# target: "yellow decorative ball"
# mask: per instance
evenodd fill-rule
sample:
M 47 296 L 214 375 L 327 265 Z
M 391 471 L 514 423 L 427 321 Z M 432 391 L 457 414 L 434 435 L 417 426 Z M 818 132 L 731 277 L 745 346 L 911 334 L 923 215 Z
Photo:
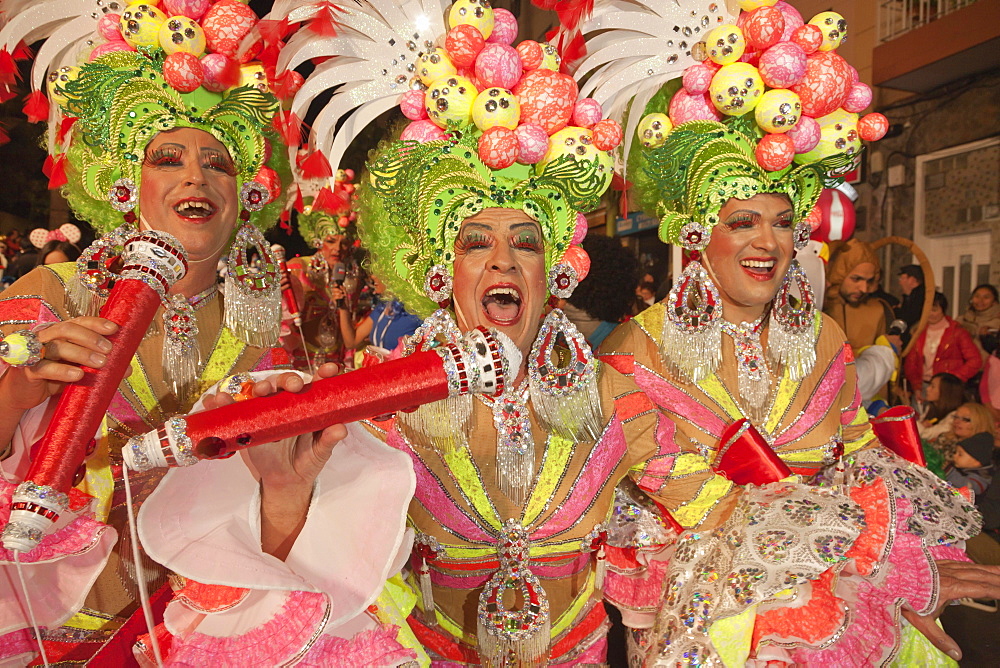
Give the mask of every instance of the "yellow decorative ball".
M 179 15 L 170 17 L 162 24 L 158 36 L 160 46 L 168 55 L 178 52 L 186 52 L 199 57 L 205 53 L 207 43 L 205 34 L 199 23 L 187 16 Z
M 757 68 L 747 63 L 734 63 L 724 66 L 714 75 L 709 90 L 712 102 L 717 109 L 724 114 L 734 116 L 742 115 L 754 109 L 758 104 L 764 92 L 764 85 Z
M 746 49 L 746 40 L 741 29 L 734 24 L 725 24 L 714 29 L 705 36 L 705 44 L 709 59 L 720 65 L 735 63 L 742 57 Z
M 518 98 L 510 91 L 502 88 L 494 87 L 482 91 L 475 99 L 472 109 L 472 120 L 481 131 L 496 126 L 501 126 L 514 130 L 518 125 L 520 114 L 520 104 Z
M 548 43 L 539 43 L 542 48 L 543 57 L 541 63 L 537 69 L 547 69 L 559 72 L 561 62 L 561 58 L 556 47 Z
M 818 14 L 811 19 L 809 23 L 820 28 L 823 36 L 823 43 L 817 48 L 821 51 L 830 51 L 839 47 L 847 39 L 847 22 L 841 14 L 831 11 L 826 11 Z
M 417 65 L 417 74 L 420 80 L 424 85 L 429 86 L 435 81 L 440 78 L 457 74 L 457 69 L 449 57 L 444 49 L 436 47 L 420 56 Z
M 638 124 L 637 135 L 642 146 L 648 148 L 658 148 L 664 144 L 668 135 L 673 130 L 673 124 L 670 120 L 668 115 L 664 113 L 652 113 L 642 118 Z
M 794 159 L 796 163 L 802 164 L 815 162 L 824 158 L 843 153 L 856 154 L 861 148 L 861 139 L 857 128 L 859 115 L 839 109 L 816 120 L 820 127 L 821 135 L 820 141 L 814 149 L 806 153 L 796 155 Z
M 78 77 L 80 72 L 80 67 L 74 66 L 63 66 L 57 70 L 50 72 L 46 80 L 48 96 L 50 100 L 58 104 L 63 105 L 67 102 L 67 98 L 59 89 Z
M 485 39 L 489 38 L 493 31 L 495 19 L 493 10 L 488 0 L 457 0 L 450 9 L 448 17 L 449 27 L 453 28 L 457 25 L 464 24 L 471 25 L 477 28 Z
M 758 125 L 768 133 L 784 133 L 795 127 L 801 116 L 801 102 L 798 94 L 786 89 L 772 89 L 763 94 L 755 110 L 755 118 Z
M 457 75 L 440 77 L 433 82 L 425 93 L 425 107 L 429 118 L 434 124 L 446 129 L 451 126 L 467 124 L 472 121 L 472 113 L 473 105 L 479 93 L 472 81 L 468 78 Z
M 151 47 L 159 46 L 159 30 L 167 18 L 165 14 L 154 6 L 147 3 L 141 3 L 127 6 L 119 21 L 119 25 L 123 38 L 131 45 L 136 47 L 140 46 Z
M 749 12 L 762 7 L 773 6 L 777 4 L 778 0 L 737 0 L 738 6 L 744 11 Z
M 263 67 L 259 62 L 252 63 L 241 65 L 239 86 L 252 86 L 265 93 L 269 92 L 269 83 Z
M 572 155 L 576 160 L 598 161 L 598 175 L 611 174 L 613 167 L 613 160 L 610 151 L 603 151 L 596 148 L 593 144 L 592 130 L 576 126 L 568 126 L 550 136 L 549 149 L 538 164 L 540 168 L 559 157 L 565 155 Z

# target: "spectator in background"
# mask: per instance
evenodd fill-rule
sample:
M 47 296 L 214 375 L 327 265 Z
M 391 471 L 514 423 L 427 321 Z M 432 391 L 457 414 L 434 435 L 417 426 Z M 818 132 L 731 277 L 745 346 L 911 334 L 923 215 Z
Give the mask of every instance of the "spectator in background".
M 918 424 L 918 431 L 922 439 L 930 440 L 951 429 L 951 425 L 956 409 L 965 402 L 964 383 L 954 375 L 946 372 L 934 375 L 928 385 L 921 411 L 921 418 Z
M 895 317 L 906 322 L 910 330 L 915 327 L 921 318 L 925 296 L 924 275 L 922 268 L 918 265 L 910 264 L 902 267 L 898 274 L 898 282 L 903 296 L 901 304 L 895 310 Z
M 598 234 L 589 234 L 581 244 L 591 259 L 590 272 L 579 284 L 570 298 L 561 305 L 567 316 L 576 326 L 595 350 L 605 338 L 627 315 L 631 314 L 635 298 L 639 267 L 636 257 L 616 239 Z
M 941 293 L 935 293 L 932 308 L 929 315 L 927 327 L 922 331 L 904 360 L 903 371 L 918 401 L 923 401 L 925 387 L 934 375 L 944 372 L 952 373 L 964 383 L 968 381 L 982 368 L 983 360 L 969 333 L 954 320 L 945 315 L 948 307 L 947 298 Z
M 637 313 L 656 303 L 656 285 L 652 282 L 643 282 L 638 285 L 636 292 L 637 300 Z
M 945 480 L 957 489 L 968 488 L 978 496 L 985 492 L 991 481 L 993 466 L 994 436 L 987 432 L 979 432 L 958 442 L 954 451 L 951 464 L 946 468 Z
M 67 241 L 62 241 L 54 239 L 45 243 L 38 252 L 36 259 L 36 266 L 40 266 L 68 262 L 75 262 L 82 252 L 76 245 Z
M 924 450 L 929 469 L 944 478 L 943 469 L 951 463 L 958 443 L 979 433 L 988 433 L 994 440 L 996 436 L 996 430 L 990 411 L 982 404 L 968 402 L 961 405 L 954 411 L 949 430 L 928 441 L 924 441 Z
M 972 337 L 984 360 L 988 354 L 982 343 L 981 338 L 985 336 L 995 335 L 1000 329 L 1000 302 L 996 288 L 989 284 L 981 284 L 974 289 L 971 294 L 969 309 L 958 319 L 959 324 L 966 329 Z

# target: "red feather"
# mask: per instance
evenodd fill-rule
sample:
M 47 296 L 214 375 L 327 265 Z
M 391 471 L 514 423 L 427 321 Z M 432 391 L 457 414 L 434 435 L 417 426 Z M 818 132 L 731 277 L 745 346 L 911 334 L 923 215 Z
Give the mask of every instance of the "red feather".
M 48 189 L 56 189 L 67 183 L 67 179 L 65 171 L 65 154 L 59 154 L 56 156 L 48 155 L 43 165 L 43 174 L 49 178 Z
M 303 178 L 309 179 L 328 178 L 332 176 L 333 172 L 329 162 L 325 156 L 319 151 L 315 151 L 299 162 L 299 167 L 302 173 Z
M 288 210 L 284 210 L 279 218 L 279 226 L 289 235 L 291 235 L 293 231 L 289 221 L 290 219 L 290 213 Z
M 18 95 L 18 91 L 8 85 L 0 84 L 0 103 L 6 102 L 12 99 Z
M 6 144 L 10 141 L 10 137 L 6 132 L 2 125 L 0 125 L 0 145 Z
M 62 144 L 77 119 L 76 117 L 66 117 L 62 119 L 57 135 L 57 143 Z
M 320 36 L 329 37 L 336 36 L 336 22 L 334 16 L 334 11 L 339 9 L 329 3 L 323 3 L 312 20 L 308 23 L 308 29 Z
M 14 57 L 5 49 L 0 49 L 0 84 L 11 85 L 21 77 Z
M 33 58 L 34 54 L 33 50 L 22 41 L 20 41 L 15 48 L 13 55 L 14 59 L 19 61 L 24 60 L 29 60 Z
M 317 194 L 312 203 L 312 212 L 320 211 L 332 214 L 338 213 L 336 206 L 336 198 L 329 187 L 323 187 Z
M 289 24 L 286 18 L 282 18 L 281 20 L 265 19 L 258 22 L 257 26 L 259 30 L 265 46 L 269 46 L 284 39 L 289 31 Z
M 28 97 L 24 106 L 23 111 L 30 123 L 35 123 L 47 120 L 49 112 L 49 104 L 43 93 L 39 91 L 33 91 Z
M 612 176 L 612 181 L 611 185 L 612 189 L 616 190 L 621 192 L 619 203 L 619 215 L 625 216 L 629 213 L 628 194 L 628 190 L 632 188 L 633 183 L 625 179 L 616 172 Z
M 301 142 L 301 121 L 292 111 L 280 111 L 272 118 L 272 125 L 288 146 L 298 146 Z
M 296 196 L 293 205 L 294 209 L 299 212 L 302 212 L 304 208 L 304 203 L 302 195 L 301 188 L 296 187 Z

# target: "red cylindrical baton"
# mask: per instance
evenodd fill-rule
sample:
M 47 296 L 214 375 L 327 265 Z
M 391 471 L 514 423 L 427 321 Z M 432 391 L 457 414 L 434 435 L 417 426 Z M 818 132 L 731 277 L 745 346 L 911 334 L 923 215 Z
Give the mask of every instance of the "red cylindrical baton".
M 292 318 L 296 326 L 301 327 L 301 316 L 293 286 L 291 274 L 286 261 L 284 248 L 278 244 L 273 244 L 271 248 L 279 262 L 279 268 L 282 275 L 287 283 L 287 287 L 282 289 L 282 297 L 284 308 Z
M 11 516 L 2 536 L 4 548 L 26 552 L 34 548 L 68 505 L 68 494 L 77 471 L 86 457 L 88 444 L 93 439 L 122 380 L 167 291 L 186 271 L 186 258 L 177 240 L 162 232 L 146 231 L 126 240 L 123 256 L 124 265 L 99 315 L 118 324 L 120 330 L 107 337 L 113 345 L 101 370 L 83 366 L 84 378 L 66 386 L 61 394 L 47 430 L 37 445 L 28 473 L 13 495 Z
M 495 395 L 503 390 L 505 360 L 515 348 L 504 335 L 477 329 L 467 334 L 461 345 L 451 344 L 316 382 L 300 393 L 283 392 L 169 420 L 154 431 L 130 440 L 123 450 L 124 460 L 130 468 L 141 471 L 157 467 L 191 465 L 202 459 L 225 457 L 241 449 L 319 430 L 333 424 L 351 422 L 385 414 L 462 394 L 474 392 Z M 507 360 L 507 368 L 518 368 L 517 359 L 512 367 Z

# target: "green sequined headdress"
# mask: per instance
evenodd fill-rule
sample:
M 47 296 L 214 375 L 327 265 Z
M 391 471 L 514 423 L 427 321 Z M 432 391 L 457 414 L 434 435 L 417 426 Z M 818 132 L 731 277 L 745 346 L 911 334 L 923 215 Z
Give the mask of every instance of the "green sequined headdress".
M 559 261 L 571 244 L 579 212 L 595 210 L 612 177 L 598 160 L 577 160 L 567 153 L 542 166 L 517 165 L 494 171 L 482 163 L 477 154 L 477 133 L 470 127 L 463 133 L 455 132 L 450 139 L 429 142 L 401 141 L 386 142 L 368 166 L 369 174 L 361 183 L 359 201 L 359 230 L 364 243 L 371 251 L 374 270 L 389 289 L 415 313 L 425 317 L 437 307 L 424 293 L 425 274 L 433 265 L 442 264 L 450 267 L 454 260 L 454 243 L 463 220 L 491 207 L 518 209 L 539 223 L 545 242 L 545 261 L 547 270 Z
M 200 87 L 189 93 L 179 92 L 164 80 L 160 61 L 137 52 L 120 51 L 107 54 L 81 67 L 78 76 L 57 87 L 62 110 L 67 116 L 76 118 L 67 152 L 68 162 L 66 195 L 76 212 L 101 231 L 106 232 L 121 224 L 122 214 L 112 208 L 107 195 L 118 178 L 128 178 L 141 186 L 141 170 L 147 144 L 157 133 L 183 127 L 201 129 L 211 134 L 226 147 L 237 169 L 237 190 L 257 176 L 266 163 L 282 181 L 288 177 L 287 157 L 278 137 L 271 127 L 271 120 L 279 107 L 277 97 L 246 84 L 217 94 Z M 277 219 L 282 202 L 274 200 L 262 210 L 251 213 L 250 221 L 265 230 Z

